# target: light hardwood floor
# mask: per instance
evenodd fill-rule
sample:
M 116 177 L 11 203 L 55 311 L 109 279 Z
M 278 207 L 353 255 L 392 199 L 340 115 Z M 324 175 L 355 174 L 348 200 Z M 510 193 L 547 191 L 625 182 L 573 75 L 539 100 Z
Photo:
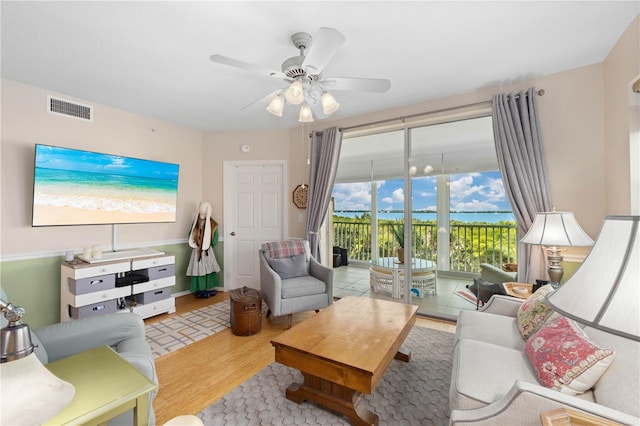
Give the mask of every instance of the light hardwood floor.
M 233 335 L 230 328 L 156 359 L 156 365 L 160 386 L 158 394 L 153 403 L 157 424 L 161 425 L 175 416 L 186 414 L 196 414 L 215 402 L 230 391 L 274 361 L 274 349 L 270 343 L 271 339 L 286 329 L 287 323 L 287 316 L 266 318 L 263 312 L 261 331 L 255 335 L 242 337 Z M 146 319 L 144 324 L 151 324 L 201 307 L 229 299 L 228 293 L 219 292 L 216 296 L 206 299 L 198 299 L 191 295 L 176 298 L 176 314 L 165 314 Z M 415 325 L 451 332 L 456 331 L 454 323 L 418 317 Z M 293 326 L 316 313 L 313 312 L 294 314 Z

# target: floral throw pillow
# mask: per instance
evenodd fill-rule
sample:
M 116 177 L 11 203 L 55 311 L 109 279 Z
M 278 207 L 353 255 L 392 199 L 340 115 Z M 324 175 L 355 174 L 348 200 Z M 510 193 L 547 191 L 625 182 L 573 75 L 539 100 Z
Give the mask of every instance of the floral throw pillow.
M 599 379 L 613 361 L 615 352 L 601 347 L 592 341 L 574 321 L 565 317 L 560 317 L 548 323 L 526 341 L 525 351 L 542 385 L 567 394 L 574 395 L 582 393 L 591 388 Z
M 517 322 L 520 333 L 524 340 L 526 340 L 543 326 L 548 320 L 557 318 L 559 316 L 545 301 L 544 296 L 548 293 L 553 290 L 552 285 L 548 284 L 540 288 L 527 299 L 519 308 L 517 314 Z

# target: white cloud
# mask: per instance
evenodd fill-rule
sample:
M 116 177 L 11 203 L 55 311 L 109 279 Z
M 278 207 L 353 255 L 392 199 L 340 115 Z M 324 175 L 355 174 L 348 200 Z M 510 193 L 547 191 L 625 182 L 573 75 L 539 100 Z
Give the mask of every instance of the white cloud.
M 493 211 L 498 210 L 498 206 L 494 204 L 487 201 L 481 201 L 474 199 L 468 202 L 460 202 L 452 206 L 452 211 Z
M 478 174 L 466 174 L 457 179 L 450 182 L 450 198 L 453 200 L 461 200 L 474 194 L 482 192 L 483 187 L 480 185 L 473 185 L 474 181 L 474 175 L 478 177 Z
M 483 194 L 489 201 L 502 201 L 506 200 L 506 195 L 503 183 L 501 179 L 488 178 L 483 193 Z
M 345 183 L 334 185 L 333 195 L 335 202 L 335 210 L 369 210 L 371 205 L 371 185 L 368 183 Z

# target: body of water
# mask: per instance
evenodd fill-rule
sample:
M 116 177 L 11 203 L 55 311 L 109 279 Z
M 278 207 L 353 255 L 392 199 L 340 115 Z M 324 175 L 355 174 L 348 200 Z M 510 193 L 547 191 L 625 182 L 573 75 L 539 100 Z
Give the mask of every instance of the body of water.
M 49 169 L 36 167 L 34 179 L 34 204 L 56 207 L 69 207 L 93 212 L 102 210 L 107 211 L 119 211 L 125 213 L 147 213 L 170 212 L 175 213 L 176 209 L 177 187 L 177 179 L 156 179 L 138 176 L 128 176 L 105 173 L 91 173 L 79 171 L 56 169 Z
M 516 222 L 513 213 L 507 212 L 453 212 L 449 215 L 451 220 L 469 223 L 481 222 L 486 223 L 496 223 L 504 221 Z M 422 221 L 437 221 L 437 213 L 416 211 L 412 215 L 414 219 Z M 403 217 L 403 212 L 400 211 L 396 212 L 382 212 L 378 213 L 378 219 L 387 220 L 401 220 Z M 349 218 L 361 217 L 366 212 L 360 211 L 334 211 L 334 215 Z

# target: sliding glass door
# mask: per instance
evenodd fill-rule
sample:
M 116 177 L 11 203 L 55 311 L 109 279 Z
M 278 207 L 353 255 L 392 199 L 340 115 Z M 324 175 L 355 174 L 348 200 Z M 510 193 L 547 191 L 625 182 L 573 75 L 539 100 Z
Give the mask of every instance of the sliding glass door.
M 459 281 L 447 286 L 446 276 L 471 278 L 479 272 L 479 264 L 498 253 L 499 262 L 512 253 L 504 237 L 506 231 L 497 222 L 512 219 L 498 170 L 493 137 L 491 116 L 476 115 L 447 120 L 434 120 L 422 126 L 415 125 L 381 133 L 359 135 L 346 133 L 343 142 L 335 189 L 334 244 L 348 248 L 352 261 L 372 268 L 372 284 L 385 281 L 385 270 L 392 270 L 394 280 L 402 282 L 402 288 L 384 292 L 384 285 L 371 290 L 393 298 L 419 304 L 421 314 L 455 316 L 457 299 L 450 300 Z M 379 281 L 373 272 L 382 273 Z M 512 252 L 515 257 L 515 241 Z

